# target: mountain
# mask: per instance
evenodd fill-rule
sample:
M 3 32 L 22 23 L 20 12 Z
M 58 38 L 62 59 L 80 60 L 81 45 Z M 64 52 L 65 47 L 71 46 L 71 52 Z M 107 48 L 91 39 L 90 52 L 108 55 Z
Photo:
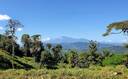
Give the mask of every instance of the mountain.
M 50 39 L 44 42 L 49 43 L 69 43 L 82 42 L 89 42 L 89 40 L 81 38 L 75 38 L 64 36 L 56 38 L 53 39 Z
M 47 41 L 44 42 L 47 43 L 52 43 L 53 45 L 60 44 L 64 47 L 63 48 L 67 50 L 68 49 L 76 49 L 81 51 L 86 50 L 88 50 L 89 42 L 89 40 L 81 38 L 75 38 L 63 36 L 62 37 L 51 39 Z M 99 42 L 98 45 L 98 49 L 100 50 L 105 48 L 109 49 L 114 52 L 116 51 L 117 52 L 124 52 L 128 51 L 128 49 L 124 48 L 122 44 L 120 43 L 111 43 L 103 42 Z

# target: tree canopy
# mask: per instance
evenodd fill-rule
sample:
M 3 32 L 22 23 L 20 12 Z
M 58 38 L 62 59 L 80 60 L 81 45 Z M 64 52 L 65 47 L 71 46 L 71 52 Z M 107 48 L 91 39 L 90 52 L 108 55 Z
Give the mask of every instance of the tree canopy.
M 121 33 L 128 34 L 128 21 L 124 21 L 120 22 L 116 22 L 112 23 L 107 26 L 107 30 L 106 33 L 103 34 L 103 36 L 107 36 L 111 34 L 120 34 Z M 115 33 L 111 31 L 115 30 L 118 31 L 119 29 L 119 32 Z

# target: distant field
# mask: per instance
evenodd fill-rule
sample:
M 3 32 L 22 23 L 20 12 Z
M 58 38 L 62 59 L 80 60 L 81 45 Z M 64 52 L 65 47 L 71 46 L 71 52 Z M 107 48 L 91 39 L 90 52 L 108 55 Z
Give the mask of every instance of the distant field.
M 0 79 L 128 79 L 128 69 L 124 66 L 120 65 L 115 67 L 113 66 L 102 67 L 98 66 L 91 66 L 90 68 L 80 69 L 79 68 L 69 69 L 68 68 L 64 69 L 51 70 L 46 69 L 36 70 L 35 69 L 27 71 L 22 69 L 18 70 L 14 70 L 10 69 L 11 70 L 0 71 Z

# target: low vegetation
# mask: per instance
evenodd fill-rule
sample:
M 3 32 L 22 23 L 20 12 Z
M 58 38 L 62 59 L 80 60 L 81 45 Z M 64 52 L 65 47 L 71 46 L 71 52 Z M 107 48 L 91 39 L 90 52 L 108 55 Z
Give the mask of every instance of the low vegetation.
M 90 66 L 90 67 L 86 69 L 74 68 L 63 68 L 55 70 L 42 69 L 38 70 L 33 69 L 28 71 L 23 69 L 16 70 L 16 69 L 13 70 L 11 69 L 3 71 L 0 71 L 0 79 L 128 79 L 128 70 L 125 66 L 119 65 L 115 67 L 113 66 L 102 67 L 100 66 Z

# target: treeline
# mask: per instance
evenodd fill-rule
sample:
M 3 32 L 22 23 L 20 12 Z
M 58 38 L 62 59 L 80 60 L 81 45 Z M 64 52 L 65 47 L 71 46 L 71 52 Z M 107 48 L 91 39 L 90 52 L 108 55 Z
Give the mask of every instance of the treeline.
M 115 55 L 111 53 L 111 52 L 107 50 L 103 50 L 103 51 L 99 53 L 97 50 L 97 42 L 95 41 L 91 41 L 89 42 L 88 51 L 83 52 L 79 52 L 75 50 L 64 50 L 62 46 L 63 45 L 58 44 L 54 46 L 48 42 L 45 46 L 41 40 L 41 35 L 35 35 L 31 36 L 28 34 L 23 34 L 21 39 L 21 43 L 23 44 L 20 45 L 16 42 L 18 38 L 17 38 L 15 34 L 17 29 L 20 25 L 21 28 L 22 24 L 19 21 L 10 19 L 12 20 L 10 20 L 8 21 L 7 28 L 4 34 L 0 34 L 0 48 L 9 52 L 13 57 L 17 56 L 21 56 L 21 57 L 25 56 L 28 57 L 32 57 L 34 58 L 36 63 L 40 64 L 40 68 L 46 67 L 47 68 L 57 68 L 57 66 L 59 66 L 64 65 L 61 67 L 65 67 L 68 66 L 72 68 L 76 67 L 85 68 L 89 67 L 91 65 L 98 65 L 102 66 L 106 65 L 103 63 L 107 61 L 105 60 L 110 57 L 114 57 Z M 124 59 L 126 60 L 119 61 L 120 62 L 116 61 L 114 62 L 118 62 L 113 65 L 123 64 L 127 66 L 128 64 L 128 59 Z M 125 58 L 128 58 L 128 55 L 125 55 Z M 12 61 L 12 66 L 14 69 L 13 63 Z M 118 60 L 118 58 L 116 59 Z
M 13 54 L 15 56 L 15 55 L 17 56 L 21 56 L 32 57 L 36 60 L 34 61 L 40 64 L 40 67 L 45 67 L 52 68 L 56 67 L 57 64 L 60 63 L 70 64 L 72 68 L 73 67 L 89 67 L 90 64 L 97 64 L 102 65 L 102 61 L 105 57 L 110 56 L 112 55 L 108 52 L 107 51 L 102 54 L 98 53 L 97 52 L 97 43 L 94 41 L 90 41 L 89 50 L 89 51 L 84 53 L 80 53 L 75 50 L 64 50 L 62 46 L 59 44 L 58 44 L 54 46 L 51 45 L 53 44 L 48 43 L 45 45 L 43 45 L 43 42 L 41 40 L 41 35 L 35 35 L 31 36 L 27 34 L 23 34 L 21 40 L 22 45 L 21 46 L 10 36 L 5 35 L 1 34 L 0 37 L 0 48 L 9 52 L 11 56 Z M 14 49 L 14 53 L 13 53 L 13 49 Z

